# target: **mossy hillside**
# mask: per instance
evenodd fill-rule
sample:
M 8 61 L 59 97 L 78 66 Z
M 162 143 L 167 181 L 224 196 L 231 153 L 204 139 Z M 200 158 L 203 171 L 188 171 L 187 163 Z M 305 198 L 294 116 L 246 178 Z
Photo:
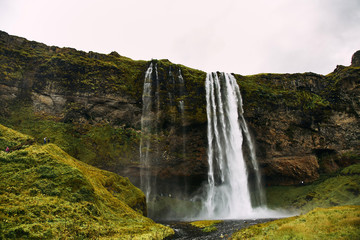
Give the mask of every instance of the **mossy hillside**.
M 71 157 L 53 144 L 40 145 L 34 144 L 21 149 L 12 151 L 10 153 L 0 152 L 0 195 L 0 212 L 1 218 L 0 237 L 5 238 L 19 238 L 36 239 L 41 238 L 64 239 L 80 238 L 119 239 L 134 239 L 144 237 L 144 239 L 159 239 L 171 234 L 172 230 L 157 224 L 141 215 L 146 211 L 144 194 L 130 183 L 128 179 L 109 172 L 92 167 Z M 1 138 L 11 142 L 14 134 L 18 135 L 17 140 L 23 142 L 27 140 L 27 136 L 12 131 L 1 125 Z
M 232 235 L 232 239 L 350 239 L 357 239 L 360 234 L 360 206 L 340 206 L 342 207 L 322 208 L 318 208 L 304 215 L 272 221 L 267 223 L 255 225 L 245 229 L 243 229 Z
M 31 106 L 22 106 L 14 104 L 12 107 L 11 115 L 6 117 L 0 117 L 0 122 L 15 129 L 20 130 L 29 135 L 33 136 L 35 142 L 42 143 L 44 137 L 46 137 L 72 156 L 82 161 L 98 167 L 115 171 L 131 161 L 137 163 L 138 153 L 138 146 L 140 139 L 140 133 L 136 130 L 132 128 L 114 127 L 107 123 L 89 124 L 64 123 L 58 118 L 43 114 L 34 112 Z
M 34 142 L 33 138 L 27 135 L 18 132 L 12 129 L 6 127 L 2 125 L 0 125 L 0 151 L 4 151 L 8 146 L 10 150 L 19 149 L 26 147 Z
M 331 175 L 322 175 L 319 180 L 309 185 L 291 186 L 282 186 L 266 187 L 267 194 L 268 206 L 274 208 L 281 208 L 296 209 L 304 211 L 308 211 L 316 207 L 328 207 L 340 205 L 360 205 L 360 164 L 354 164 L 339 171 Z

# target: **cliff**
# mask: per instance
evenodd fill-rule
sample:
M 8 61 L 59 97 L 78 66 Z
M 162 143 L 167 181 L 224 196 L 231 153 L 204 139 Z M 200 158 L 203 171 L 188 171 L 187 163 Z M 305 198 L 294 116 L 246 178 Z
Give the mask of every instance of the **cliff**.
M 32 135 L 38 142 L 46 135 L 68 153 L 86 163 L 127 176 L 138 186 L 139 162 L 139 148 L 141 132 L 142 97 L 145 73 L 151 62 L 157 67 L 157 76 L 151 75 L 159 81 L 153 92 L 154 101 L 160 99 L 157 110 L 156 131 L 151 140 L 153 149 L 151 155 L 154 160 L 152 174 L 164 193 L 176 192 L 176 187 L 184 188 L 190 192 L 195 191 L 206 178 L 207 172 L 206 104 L 204 83 L 206 74 L 201 71 L 172 63 L 167 60 L 135 61 L 113 52 L 109 54 L 87 53 L 68 48 L 51 47 L 0 32 L 0 103 L 3 107 L 0 116 L 0 122 L 6 125 Z M 333 172 L 340 168 L 359 161 L 359 115 L 360 111 L 359 86 L 360 77 L 359 56 L 358 52 L 354 55 L 351 67 L 338 66 L 334 72 L 325 76 L 312 73 L 294 74 L 262 74 L 249 76 L 235 75 L 242 92 L 245 115 L 256 143 L 258 157 L 267 184 L 276 185 L 288 185 L 314 181 L 323 173 Z M 181 101 L 184 109 L 182 116 Z

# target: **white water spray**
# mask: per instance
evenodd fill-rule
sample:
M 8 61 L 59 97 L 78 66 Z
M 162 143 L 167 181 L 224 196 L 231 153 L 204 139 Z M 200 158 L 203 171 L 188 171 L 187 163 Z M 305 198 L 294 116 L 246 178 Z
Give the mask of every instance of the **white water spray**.
M 248 173 L 243 154 L 243 131 L 245 135 L 246 141 L 249 145 L 250 155 L 252 166 L 256 174 L 256 185 L 258 189 L 255 193 L 259 194 L 260 205 L 266 202 L 261 186 L 261 178 L 256 158 L 255 151 L 247 125 L 243 115 L 242 103 L 240 91 L 235 78 L 230 74 L 223 74 L 209 73 L 206 79 L 206 93 L 207 111 L 208 127 L 207 131 L 208 143 L 208 161 L 209 165 L 208 180 L 205 203 L 199 218 L 214 219 L 212 218 L 229 219 L 253 217 L 255 214 L 255 210 L 252 205 L 248 183 Z

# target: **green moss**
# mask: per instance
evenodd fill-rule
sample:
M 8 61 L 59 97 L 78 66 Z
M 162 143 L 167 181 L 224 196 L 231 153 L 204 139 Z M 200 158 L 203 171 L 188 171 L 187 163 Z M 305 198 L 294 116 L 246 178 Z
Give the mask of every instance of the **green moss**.
M 102 168 L 109 169 L 119 168 L 130 161 L 130 159 L 136 160 L 138 157 L 138 146 L 140 139 L 140 132 L 132 128 L 118 127 L 113 127 L 107 123 L 94 125 L 86 124 L 74 124 L 61 122 L 56 117 L 40 114 L 34 114 L 32 107 L 23 106 L 19 107 L 15 104 L 11 116 L 4 118 L 0 118 L 0 122 L 35 137 L 31 140 L 39 143 L 43 143 L 43 138 L 46 137 L 53 143 L 55 143 L 65 151 L 74 157 L 82 161 Z M 0 147 L 4 149 L 8 144 L 10 148 L 17 146 L 17 143 L 8 143 L 3 141 L 0 136 Z M 25 141 L 31 141 L 30 139 Z
M 33 144 L 18 150 L 14 150 L 9 153 L 0 152 L 0 219 L 0 238 L 24 238 L 31 239 L 46 238 L 60 239 L 58 238 L 105 239 L 137 239 L 141 238 L 158 239 L 162 238 L 173 233 L 171 229 L 162 226 L 141 215 L 146 212 L 144 193 L 132 185 L 128 179 L 109 172 L 92 167 L 73 158 L 53 144 L 41 145 Z M 15 140 L 21 142 L 31 138 L 19 133 L 0 125 L 0 137 L 9 142 Z
M 192 225 L 198 228 L 200 228 L 205 232 L 210 232 L 215 231 L 217 230 L 216 225 L 217 224 L 223 222 L 222 220 L 204 220 L 200 221 L 196 221 L 189 223 Z
M 20 149 L 25 147 L 29 144 L 33 144 L 34 140 L 33 138 L 27 135 L 22 134 L 9 128 L 3 127 L 5 126 L 0 125 L 0 150 L 5 150 L 7 146 L 8 147 L 10 148 L 10 151 Z
M 360 164 L 355 164 L 353 165 L 352 165 L 342 170 L 341 173 L 343 175 L 360 175 Z M 360 155 L 356 155 L 357 159 L 359 156 Z
M 359 164 L 352 165 L 342 170 L 341 172 L 329 177 L 329 176 L 320 178 L 318 181 L 308 185 L 300 186 L 276 186 L 267 188 L 268 207 L 279 208 L 300 209 L 303 211 L 307 211 L 317 207 L 327 207 L 339 205 L 360 205 L 360 176 L 358 172 Z
M 320 208 L 314 210 L 306 214 L 295 217 L 287 218 L 274 221 L 249 227 L 250 228 L 243 229 L 233 234 L 232 239 L 356 239 L 360 234 L 360 206 L 343 206 L 341 207 L 334 207 L 326 209 Z

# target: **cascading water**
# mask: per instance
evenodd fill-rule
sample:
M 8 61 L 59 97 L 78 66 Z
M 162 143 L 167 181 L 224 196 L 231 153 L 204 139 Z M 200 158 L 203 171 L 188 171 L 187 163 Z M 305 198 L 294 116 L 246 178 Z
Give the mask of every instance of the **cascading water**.
M 206 93 L 207 111 L 208 127 L 207 131 L 208 143 L 208 158 L 209 168 L 205 202 L 200 217 L 210 219 L 217 218 L 228 219 L 252 217 L 254 213 L 248 185 L 248 173 L 243 154 L 243 132 L 248 143 L 250 152 L 252 165 L 256 174 L 256 184 L 259 188 L 257 192 L 262 196 L 259 199 L 263 198 L 261 186 L 261 178 L 259 173 L 254 150 L 249 132 L 243 114 L 242 103 L 240 91 L 235 79 L 231 74 L 224 74 L 208 73 L 206 79 Z
M 141 188 L 144 192 L 148 200 L 151 191 L 150 180 L 150 172 L 149 174 L 150 164 L 149 152 L 150 146 L 150 136 L 152 129 L 152 119 L 151 115 L 152 103 L 152 77 L 153 65 L 152 62 L 146 72 L 145 77 L 143 91 L 142 99 L 143 103 L 142 111 L 141 124 L 141 129 L 140 152 L 140 160 L 141 164 L 140 175 Z
M 185 84 L 180 69 L 173 74 L 170 66 L 167 78 L 163 77 L 164 72 L 161 72 L 161 79 L 159 76 L 156 62 L 151 62 L 145 74 L 142 99 L 143 103 L 142 111 L 141 124 L 140 159 L 141 164 L 140 171 L 140 188 L 145 193 L 148 210 L 148 216 L 152 217 L 156 217 L 157 212 L 156 205 L 157 197 L 162 196 L 170 196 L 175 186 L 177 194 L 183 194 L 179 189 L 186 189 L 186 183 L 182 182 L 176 183 L 177 179 L 173 180 L 170 184 L 162 182 L 158 178 L 161 161 L 165 158 L 167 153 L 159 139 L 163 138 L 165 133 L 161 131 L 162 117 L 160 112 L 167 111 L 171 113 L 171 125 L 169 134 L 176 135 L 176 126 L 181 126 L 182 130 L 182 158 L 186 157 L 186 148 L 185 150 L 186 137 L 184 125 L 185 117 L 185 103 L 184 99 L 185 91 Z M 169 91 L 167 95 L 161 95 L 161 87 Z M 169 100 L 168 104 L 161 104 L 160 100 L 165 101 Z M 167 109 L 176 109 L 179 111 L 170 111 Z M 181 145 L 178 141 L 176 144 Z
M 179 103 L 180 112 L 181 116 L 183 141 L 183 159 L 187 158 L 186 157 L 186 136 L 184 122 L 185 124 L 185 105 L 184 100 L 180 100 Z M 183 97 L 185 93 L 185 89 L 184 80 L 181 73 L 181 72 L 180 68 L 178 72 L 179 88 L 179 93 L 180 97 Z
M 143 105 L 142 109 L 141 126 L 140 154 L 140 160 L 141 164 L 140 173 L 140 187 L 144 192 L 146 196 L 147 201 L 149 201 L 151 195 L 156 193 L 155 189 L 153 189 L 156 183 L 151 175 L 151 168 L 152 164 L 151 159 L 150 152 L 155 150 L 151 150 L 151 139 L 157 135 L 160 103 L 159 96 L 159 83 L 157 70 L 157 66 L 151 63 L 148 68 L 145 74 L 143 93 L 142 97 Z M 155 83 L 153 80 L 153 72 L 155 69 Z M 153 99 L 155 99 L 155 114 L 153 111 L 154 104 Z M 153 92 L 154 86 L 156 90 Z M 158 150 L 154 153 L 157 154 Z

